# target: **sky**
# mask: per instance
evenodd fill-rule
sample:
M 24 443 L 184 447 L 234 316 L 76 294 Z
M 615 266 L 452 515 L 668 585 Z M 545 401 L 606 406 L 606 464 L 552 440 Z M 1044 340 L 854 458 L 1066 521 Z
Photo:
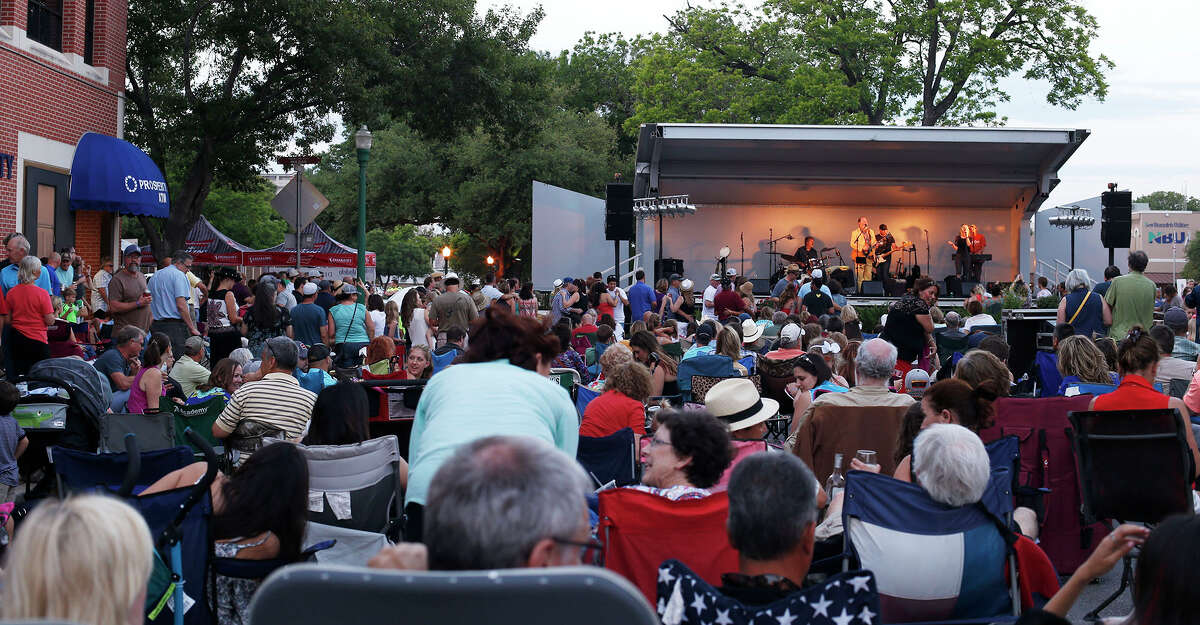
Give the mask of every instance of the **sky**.
M 1200 169 L 1192 153 L 1200 141 L 1200 38 L 1194 28 L 1200 20 L 1200 3 L 1195 0 L 1154 0 L 1145 4 L 1123 0 L 1082 0 L 1083 5 L 1098 19 L 1100 30 L 1092 49 L 1108 56 L 1117 66 L 1108 73 L 1110 89 L 1105 103 L 1087 99 L 1075 111 L 1054 107 L 1045 102 L 1046 84 L 1015 78 L 1004 82 L 1012 100 L 997 108 L 1011 127 L 1090 129 L 1091 135 L 1059 173 L 1061 182 L 1043 206 L 1052 207 L 1099 195 L 1110 181 L 1139 195 L 1158 190 L 1172 190 L 1200 196 Z M 607 0 L 598 3 L 579 0 L 479 0 L 477 10 L 507 4 L 526 11 L 541 5 L 546 15 L 531 43 L 533 49 L 555 52 L 570 48 L 587 32 L 620 32 L 628 36 L 665 31 L 665 16 L 687 6 L 687 0 Z M 692 5 L 703 6 L 712 2 L 692 0 Z

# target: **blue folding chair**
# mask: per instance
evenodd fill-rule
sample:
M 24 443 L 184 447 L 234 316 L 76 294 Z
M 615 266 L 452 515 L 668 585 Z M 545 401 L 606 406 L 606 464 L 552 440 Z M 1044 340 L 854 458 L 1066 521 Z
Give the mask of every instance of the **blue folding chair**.
M 1035 362 L 1038 374 L 1038 383 L 1041 387 L 1038 396 L 1043 397 L 1056 396 L 1062 381 L 1062 377 L 1057 368 L 1057 356 L 1054 352 L 1038 351 L 1035 356 Z
M 715 354 L 695 356 L 681 361 L 678 366 L 677 376 L 678 384 L 683 402 L 691 401 L 691 383 L 693 375 L 698 375 L 714 377 L 733 377 L 738 375 L 733 366 L 733 360 L 726 356 Z
M 458 349 L 452 349 L 443 354 L 431 354 L 433 370 L 432 372 L 434 375 L 452 364 L 455 358 L 463 352 Z
M 637 483 L 637 464 L 638 450 L 634 447 L 635 435 L 631 428 L 624 428 L 611 435 L 603 437 L 592 437 L 580 436 L 577 451 L 577 460 L 600 487 L 612 481 L 619 487 Z
M 129 460 L 129 453 L 89 453 L 57 446 L 47 449 L 47 455 L 54 466 L 60 493 L 101 489 L 116 492 L 125 479 Z M 137 494 L 172 471 L 185 467 L 196 460 L 190 447 L 179 446 L 139 453 L 141 465 L 132 491 Z
M 980 504 L 953 508 L 933 500 L 920 486 L 873 473 L 850 471 L 847 476 L 843 517 L 845 532 L 844 566 L 854 557 L 862 569 L 874 571 L 879 589 L 882 621 L 886 623 L 913 622 L 980 623 L 1015 620 L 1021 609 L 1016 575 L 1010 575 L 1011 584 L 1005 584 L 1005 562 L 1016 572 L 1016 558 L 1009 542 L 1013 534 L 1006 528 L 1013 509 L 1010 469 L 1002 467 L 993 469 L 988 488 Z
M 592 390 L 585 386 L 580 385 L 575 387 L 576 396 L 575 397 L 575 403 L 578 415 L 582 418 L 587 406 L 590 402 L 601 394 L 601 392 Z

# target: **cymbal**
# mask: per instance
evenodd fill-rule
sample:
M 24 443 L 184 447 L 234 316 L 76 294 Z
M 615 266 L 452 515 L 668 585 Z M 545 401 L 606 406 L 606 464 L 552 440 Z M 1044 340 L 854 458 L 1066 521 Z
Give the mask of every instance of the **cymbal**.
M 782 252 L 773 252 L 767 251 L 769 252 L 765 252 L 765 254 L 770 255 L 785 256 L 786 254 Z

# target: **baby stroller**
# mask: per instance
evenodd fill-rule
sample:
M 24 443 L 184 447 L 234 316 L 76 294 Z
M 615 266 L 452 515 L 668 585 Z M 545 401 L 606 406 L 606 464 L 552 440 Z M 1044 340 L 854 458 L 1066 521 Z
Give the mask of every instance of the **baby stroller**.
M 51 358 L 35 364 L 27 375 L 18 381 L 19 401 L 12 414 L 28 435 L 30 447 L 19 459 L 20 474 L 29 479 L 41 470 L 44 474 L 31 496 L 45 496 L 53 483 L 53 474 L 47 460 L 46 449 L 53 445 L 84 451 L 96 451 L 99 441 L 101 420 L 111 404 L 111 387 L 103 375 L 89 364 L 76 358 Z

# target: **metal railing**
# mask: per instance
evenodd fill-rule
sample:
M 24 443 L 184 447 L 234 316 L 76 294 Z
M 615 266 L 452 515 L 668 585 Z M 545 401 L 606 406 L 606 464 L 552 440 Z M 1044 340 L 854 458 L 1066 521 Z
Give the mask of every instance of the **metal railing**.
M 643 254 L 639 253 L 621 261 L 619 265 L 610 266 L 601 270 L 601 274 L 606 276 L 616 271 L 618 266 L 630 268 L 628 272 L 618 275 L 618 284 L 624 286 L 631 286 L 633 283 L 633 277 L 637 271 L 643 268 L 637 264 Z
M 1066 276 L 1072 269 L 1068 264 L 1056 258 L 1049 261 L 1038 259 L 1037 261 L 1038 269 L 1037 274 L 1048 277 L 1052 272 L 1054 276 L 1053 284 L 1057 284 L 1065 281 Z M 1089 275 L 1089 289 L 1098 282 Z

